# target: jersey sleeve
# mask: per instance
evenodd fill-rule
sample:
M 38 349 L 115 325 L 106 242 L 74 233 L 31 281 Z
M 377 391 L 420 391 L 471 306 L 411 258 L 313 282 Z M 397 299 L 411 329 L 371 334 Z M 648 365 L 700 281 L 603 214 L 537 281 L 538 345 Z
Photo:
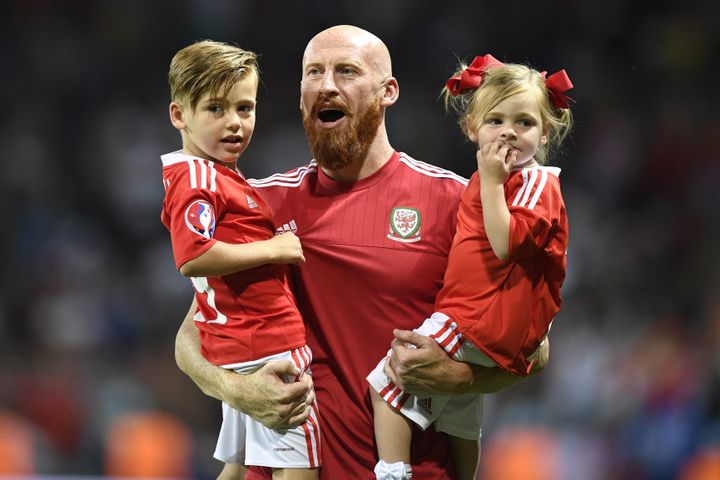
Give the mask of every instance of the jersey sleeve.
M 543 169 L 538 169 L 524 176 L 524 181 L 515 192 L 510 192 L 508 208 L 510 212 L 509 257 L 511 261 L 533 256 L 542 251 L 547 245 L 555 230 L 561 223 L 561 219 L 564 212 L 564 204 L 560 189 L 559 179 L 554 175 Z
M 179 166 L 171 173 L 163 174 L 166 186 L 166 196 L 163 204 L 162 221 L 170 232 L 172 247 L 175 263 L 178 269 L 187 262 L 201 255 L 216 243 L 214 236 L 217 221 L 222 215 L 224 208 L 224 203 L 219 193 L 208 188 L 192 187 L 190 179 L 189 169 L 184 166 Z

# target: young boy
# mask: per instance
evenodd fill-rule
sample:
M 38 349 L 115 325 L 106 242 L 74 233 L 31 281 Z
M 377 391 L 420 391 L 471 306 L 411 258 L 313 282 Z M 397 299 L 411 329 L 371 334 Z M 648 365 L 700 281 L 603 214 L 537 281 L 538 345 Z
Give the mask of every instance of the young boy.
M 288 281 L 288 264 L 299 264 L 305 261 L 299 239 L 292 232 L 276 235 L 269 207 L 247 182 L 237 167 L 237 161 L 249 144 L 255 125 L 256 99 L 259 76 L 255 54 L 224 43 L 204 40 L 183 48 L 171 60 L 169 75 L 171 98 L 169 109 L 171 124 L 181 132 L 183 149 L 162 156 L 165 196 L 161 217 L 163 223 L 170 232 L 175 262 L 181 274 L 191 278 L 199 307 L 194 319 L 200 335 L 202 353 L 211 363 L 246 374 L 255 371 L 271 360 L 291 360 L 297 368 L 297 377 L 283 379 L 290 383 L 308 373 L 312 355 L 305 343 L 304 325 Z M 294 479 L 317 479 L 320 460 L 320 437 L 317 406 L 313 404 L 311 415 L 304 424 L 287 431 L 274 431 L 223 403 L 223 421 L 214 457 L 226 463 L 222 477 L 242 476 L 243 469 L 236 464 L 273 467 L 273 478 Z

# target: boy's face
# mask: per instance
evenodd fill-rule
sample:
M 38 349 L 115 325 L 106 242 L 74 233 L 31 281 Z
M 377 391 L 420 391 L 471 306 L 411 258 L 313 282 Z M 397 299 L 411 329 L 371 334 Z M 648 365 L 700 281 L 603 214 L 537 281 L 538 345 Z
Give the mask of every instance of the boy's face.
M 187 105 L 180 105 L 174 102 L 169 106 L 172 124 L 181 131 L 183 140 L 183 153 L 222 163 L 233 168 L 237 160 L 247 147 L 253 134 L 256 118 L 256 97 L 258 82 L 256 75 L 248 75 L 234 84 L 225 97 L 211 96 L 207 93 L 200 98 L 194 111 Z

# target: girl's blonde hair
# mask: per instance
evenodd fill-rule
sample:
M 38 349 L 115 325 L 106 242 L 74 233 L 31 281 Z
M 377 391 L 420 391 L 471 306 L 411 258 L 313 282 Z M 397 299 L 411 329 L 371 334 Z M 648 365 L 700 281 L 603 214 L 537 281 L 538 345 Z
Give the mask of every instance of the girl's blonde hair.
M 552 103 L 548 91 L 545 78 L 539 71 L 521 64 L 506 64 L 488 68 L 482 75 L 482 80 L 478 88 L 463 91 L 455 96 L 446 85 L 440 94 L 444 97 L 446 110 L 452 110 L 459 115 L 458 122 L 466 136 L 471 128 L 475 128 L 495 106 L 514 94 L 526 92 L 534 95 L 538 100 L 543 132 L 548 140 L 547 144 L 539 146 L 534 159 L 540 164 L 545 164 L 549 152 L 559 147 L 570 131 L 573 123 L 572 114 L 569 108 L 559 108 Z M 468 67 L 463 62 L 455 75 L 459 75 Z
M 195 109 L 201 97 L 207 93 L 213 96 L 218 94 L 225 95 L 240 80 L 250 75 L 255 76 L 259 81 L 259 71 L 257 63 L 257 54 L 226 43 L 208 40 L 203 40 L 192 44 L 178 51 L 171 60 L 168 78 L 170 88 L 171 100 L 180 103 L 189 102 L 191 109 Z

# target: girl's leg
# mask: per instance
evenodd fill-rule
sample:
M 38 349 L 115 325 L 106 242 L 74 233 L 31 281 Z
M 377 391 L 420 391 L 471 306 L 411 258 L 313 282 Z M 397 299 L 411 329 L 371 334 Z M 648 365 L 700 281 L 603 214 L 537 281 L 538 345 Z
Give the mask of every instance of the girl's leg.
M 373 388 L 370 389 L 374 415 L 374 427 L 375 437 L 379 458 L 389 463 L 402 462 L 408 464 L 410 463 L 410 447 L 412 436 L 412 429 L 410 421 L 394 409 L 384 400 L 379 395 Z
M 395 410 L 371 387 L 370 391 L 374 415 L 374 429 L 379 461 L 375 468 L 376 478 L 381 479 L 396 479 L 411 478 L 410 455 L 410 448 L 412 437 L 412 430 L 411 421 Z

